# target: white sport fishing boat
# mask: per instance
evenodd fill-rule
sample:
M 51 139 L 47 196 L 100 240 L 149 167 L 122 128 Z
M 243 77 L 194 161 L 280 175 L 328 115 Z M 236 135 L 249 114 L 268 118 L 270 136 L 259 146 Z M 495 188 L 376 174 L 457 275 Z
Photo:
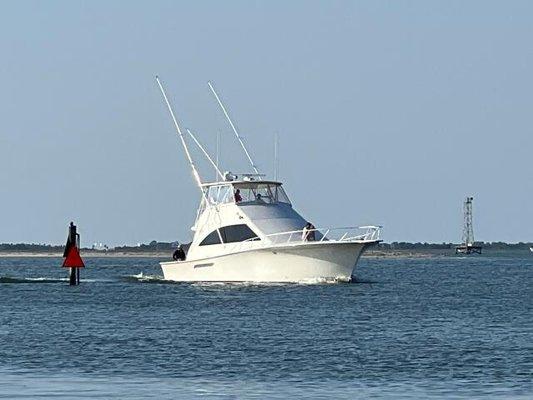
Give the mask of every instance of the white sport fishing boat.
M 203 183 L 192 159 L 182 130 L 175 116 L 160 80 L 156 77 L 159 86 L 190 164 L 193 176 L 201 194 L 201 200 L 192 229 L 193 235 L 192 242 L 175 253 L 177 260 L 161 263 L 164 279 L 185 282 L 298 282 L 332 280 L 350 280 L 358 260 L 365 249 L 380 242 L 380 226 L 372 226 L 337 228 L 315 228 L 294 209 L 280 182 L 276 180 L 265 180 L 258 170 L 218 95 L 209 82 L 209 86 L 229 123 L 253 169 L 254 173 L 235 175 L 228 172 L 223 174 L 190 130 L 186 130 L 217 172 L 219 180 L 215 182 Z

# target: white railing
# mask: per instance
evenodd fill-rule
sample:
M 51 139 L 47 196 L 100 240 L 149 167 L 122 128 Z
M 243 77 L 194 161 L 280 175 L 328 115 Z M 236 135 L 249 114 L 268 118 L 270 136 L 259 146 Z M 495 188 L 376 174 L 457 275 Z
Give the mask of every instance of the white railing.
M 280 244 L 300 242 L 323 242 L 321 241 L 338 242 L 371 241 L 380 239 L 381 231 L 382 226 L 362 226 L 358 227 L 319 228 L 309 230 L 305 229 L 275 233 L 264 236 L 268 239 L 269 244 L 279 245 Z M 257 240 L 257 238 L 253 238 L 246 241 L 252 241 Z

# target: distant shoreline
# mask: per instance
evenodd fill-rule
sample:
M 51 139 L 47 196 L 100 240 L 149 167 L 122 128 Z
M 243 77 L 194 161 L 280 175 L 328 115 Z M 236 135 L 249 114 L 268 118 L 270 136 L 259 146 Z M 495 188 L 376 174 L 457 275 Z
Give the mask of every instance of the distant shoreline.
M 403 250 L 384 250 L 378 249 L 376 250 L 369 250 L 363 253 L 362 258 L 428 258 L 454 256 L 454 251 L 443 251 Z M 88 250 L 84 251 L 82 250 L 80 255 L 84 258 L 156 258 L 172 260 L 172 252 L 163 251 L 155 252 L 130 252 L 100 251 Z M 63 252 L 46 252 L 24 251 L 0 251 L 0 258 L 13 258 L 17 257 L 22 258 L 63 258 Z
M 115 252 L 111 251 L 107 252 L 82 251 L 80 253 L 83 258 L 132 258 L 136 257 L 159 258 L 167 258 L 171 259 L 173 255 L 166 252 Z M 53 258 L 63 258 L 63 252 L 31 252 L 24 251 L 16 252 L 10 251 L 12 252 L 0 252 L 0 258 L 18 257 Z
M 454 247 L 438 248 L 425 247 L 397 248 L 399 247 L 392 248 L 382 244 L 377 247 L 373 247 L 365 251 L 362 256 L 364 258 L 411 258 L 415 259 L 424 258 L 447 257 L 455 256 Z M 116 249 L 106 251 L 90 249 L 81 249 L 81 255 L 85 258 L 154 258 L 166 260 L 172 260 L 173 248 L 165 249 L 151 249 L 147 247 L 140 250 L 128 248 Z M 0 258 L 21 257 L 63 258 L 63 250 L 56 247 L 51 249 L 0 249 Z M 506 248 L 501 248 L 489 246 L 483 248 L 483 254 L 500 254 L 522 252 L 529 252 L 529 244 L 521 244 L 520 248 L 510 246 Z

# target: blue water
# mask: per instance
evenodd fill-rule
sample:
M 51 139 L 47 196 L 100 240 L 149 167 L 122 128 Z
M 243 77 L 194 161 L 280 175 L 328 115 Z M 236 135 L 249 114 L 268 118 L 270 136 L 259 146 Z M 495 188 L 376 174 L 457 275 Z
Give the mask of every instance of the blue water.
M 0 258 L 0 398 L 134 398 L 304 398 L 533 398 L 533 256 L 526 254 L 513 256 L 448 257 L 427 259 L 362 259 L 356 273 L 357 283 L 302 285 L 267 285 L 180 284 L 163 282 L 156 258 L 87 258 L 80 287 L 68 287 L 60 259 L 38 258 Z

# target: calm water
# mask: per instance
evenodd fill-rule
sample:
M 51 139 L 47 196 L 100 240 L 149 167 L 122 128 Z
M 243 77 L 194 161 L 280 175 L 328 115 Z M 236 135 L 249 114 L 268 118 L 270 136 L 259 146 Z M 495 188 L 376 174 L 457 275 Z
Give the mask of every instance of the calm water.
M 533 398 L 533 254 L 511 256 L 422 259 L 363 259 L 357 271 L 358 283 L 303 285 L 211 285 L 166 283 L 157 278 L 160 274 L 156 259 L 136 258 L 122 259 L 86 258 L 87 268 L 82 271 L 82 286 L 68 287 L 59 259 L 0 258 L 0 398 L 197 398 L 286 398 L 290 396 L 317 398 Z

